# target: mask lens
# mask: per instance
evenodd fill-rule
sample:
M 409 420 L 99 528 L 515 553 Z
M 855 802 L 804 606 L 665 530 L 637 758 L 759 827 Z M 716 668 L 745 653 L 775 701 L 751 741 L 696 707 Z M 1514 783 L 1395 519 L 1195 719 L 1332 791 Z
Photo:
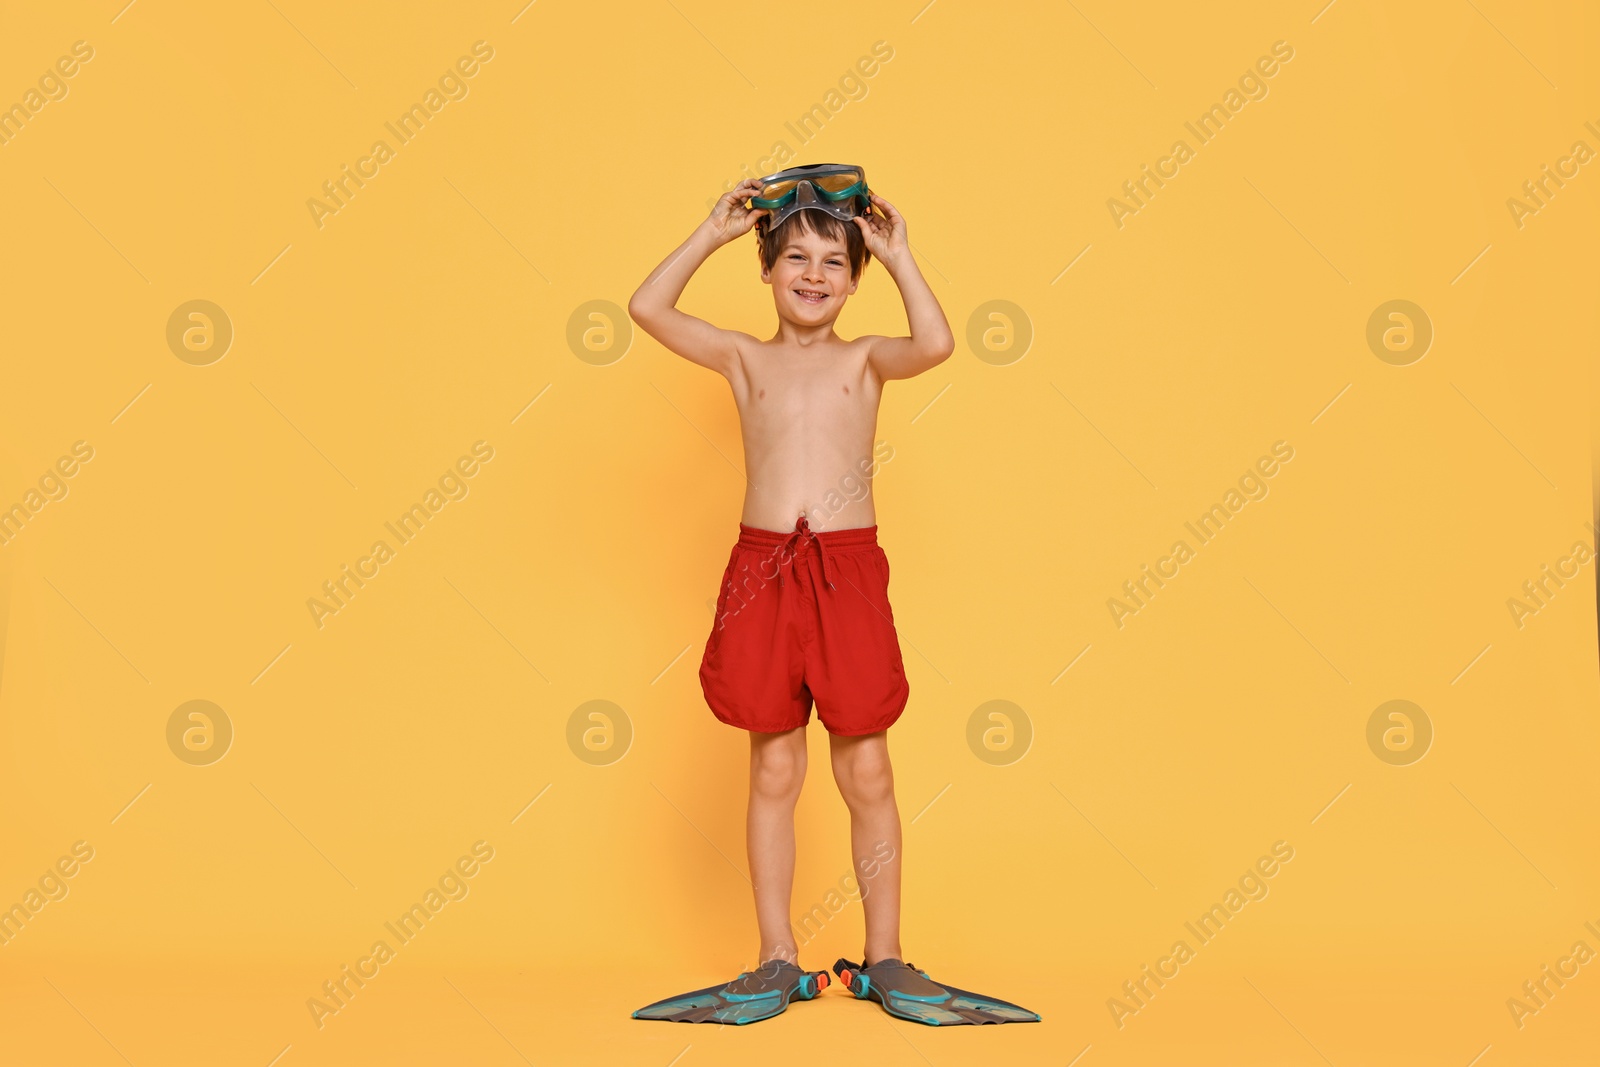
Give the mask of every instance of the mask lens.
M 811 179 L 822 189 L 831 193 L 840 193 L 859 183 L 861 179 L 859 172 L 851 171 L 850 172 L 831 174 Z
M 797 183 L 793 180 L 784 180 L 764 185 L 758 194 L 761 199 L 772 200 L 780 198 L 794 190 Z

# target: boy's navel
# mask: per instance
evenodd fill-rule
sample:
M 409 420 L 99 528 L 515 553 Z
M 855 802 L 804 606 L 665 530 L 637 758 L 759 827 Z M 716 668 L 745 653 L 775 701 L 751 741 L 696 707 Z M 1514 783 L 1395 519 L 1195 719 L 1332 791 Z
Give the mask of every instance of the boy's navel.
M 849 388 L 846 384 L 843 388 L 844 393 L 847 394 L 850 392 Z
M 764 399 L 765 393 L 765 389 L 758 390 L 758 399 Z

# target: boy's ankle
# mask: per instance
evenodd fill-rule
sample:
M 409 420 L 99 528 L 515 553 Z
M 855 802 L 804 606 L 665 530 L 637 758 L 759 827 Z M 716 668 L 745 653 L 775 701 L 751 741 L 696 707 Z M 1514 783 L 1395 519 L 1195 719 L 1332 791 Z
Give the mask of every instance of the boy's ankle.
M 798 965 L 798 948 L 793 944 L 778 944 L 769 946 L 763 945 L 758 955 L 758 965 L 778 960 L 793 964 Z

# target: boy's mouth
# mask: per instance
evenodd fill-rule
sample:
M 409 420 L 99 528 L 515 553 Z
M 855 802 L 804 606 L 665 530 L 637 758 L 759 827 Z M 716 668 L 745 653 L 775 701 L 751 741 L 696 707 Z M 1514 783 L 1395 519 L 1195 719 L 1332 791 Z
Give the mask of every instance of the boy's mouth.
M 809 304 L 819 305 L 828 298 L 828 294 L 822 291 L 806 289 L 794 289 L 793 292 L 803 301 Z

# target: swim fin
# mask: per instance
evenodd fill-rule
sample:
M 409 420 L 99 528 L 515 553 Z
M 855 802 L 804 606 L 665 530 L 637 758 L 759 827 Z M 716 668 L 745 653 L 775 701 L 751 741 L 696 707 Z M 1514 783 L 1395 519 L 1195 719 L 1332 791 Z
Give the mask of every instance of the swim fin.
M 927 973 L 897 959 L 885 959 L 867 967 L 840 958 L 834 966 L 834 971 L 857 998 L 875 1000 L 892 1016 L 934 1026 L 1041 1021 L 1039 1014 L 1014 1004 L 933 981 Z
M 793 999 L 811 1000 L 829 985 L 830 977 L 827 971 L 808 972 L 789 962 L 775 959 L 762 964 L 754 971 L 742 973 L 728 983 L 682 994 L 648 1005 L 632 1013 L 632 1017 L 638 1019 L 696 1023 L 744 1024 L 763 1020 L 782 1013 Z

